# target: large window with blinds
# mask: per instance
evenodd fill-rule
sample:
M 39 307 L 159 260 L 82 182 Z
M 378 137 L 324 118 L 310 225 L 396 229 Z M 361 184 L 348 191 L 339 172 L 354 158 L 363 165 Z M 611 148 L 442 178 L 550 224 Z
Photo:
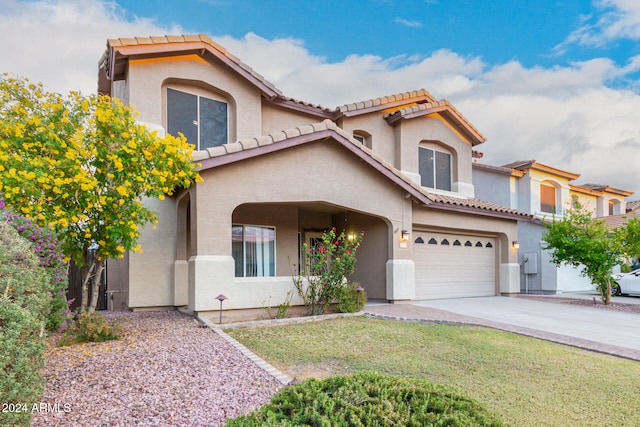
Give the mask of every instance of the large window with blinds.
M 275 228 L 271 227 L 233 224 L 232 229 L 232 253 L 235 263 L 235 277 L 260 277 L 275 276 Z
M 181 132 L 186 138 L 189 143 L 195 145 L 198 151 L 228 143 L 228 106 L 226 102 L 169 88 L 167 88 L 167 133 L 176 136 Z

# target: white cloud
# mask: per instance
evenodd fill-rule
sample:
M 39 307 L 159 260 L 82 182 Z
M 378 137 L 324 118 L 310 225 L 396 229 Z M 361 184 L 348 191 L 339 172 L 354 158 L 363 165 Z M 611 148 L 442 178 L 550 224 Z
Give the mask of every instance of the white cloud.
M 601 47 L 619 39 L 626 39 L 635 40 L 640 39 L 640 3 L 636 0 L 595 0 L 594 5 L 603 12 L 597 15 L 585 17 L 583 24 L 569 35 L 565 41 L 556 47 L 556 51 L 563 52 L 567 45 L 574 44 Z
M 418 28 L 422 27 L 422 22 L 418 21 L 413 21 L 397 17 L 398 18 L 395 18 L 394 22 L 411 28 Z
M 386 58 L 369 55 L 352 55 L 337 63 L 329 63 L 325 58 L 309 53 L 302 41 L 288 38 L 268 40 L 251 33 L 240 39 L 212 35 L 214 39 L 277 86 L 287 96 L 332 107 L 348 103 L 425 87 L 435 98 L 448 98 L 489 140 L 477 148 L 485 153 L 484 162 L 498 165 L 521 159 L 533 159 L 551 166 L 582 174 L 579 183 L 594 182 L 636 191 L 634 198 L 640 198 L 640 182 L 637 165 L 640 148 L 640 96 L 632 91 L 607 87 L 607 82 L 623 79 L 640 69 L 640 57 L 631 58 L 625 66 L 619 66 L 603 57 L 562 67 L 544 68 L 525 68 L 517 61 L 491 66 L 477 57 L 465 57 L 449 50 L 440 50 L 425 56 L 401 56 Z M 164 28 L 151 19 L 126 16 L 115 4 L 89 0 L 30 1 L 0 0 L 0 39 L 5 41 L 0 59 L 0 72 L 8 72 L 44 82 L 47 89 L 62 92 L 80 88 L 84 93 L 95 92 L 97 81 L 97 64 L 104 50 L 107 38 L 142 36 L 182 33 L 180 27 Z
M 540 67 L 526 68 L 516 61 L 490 67 L 477 57 L 464 57 L 447 50 L 436 51 L 427 57 L 396 57 L 386 59 L 374 56 L 351 56 L 338 63 L 328 63 L 321 58 L 310 55 L 299 41 L 290 41 L 290 49 L 284 49 L 282 40 L 269 41 L 254 35 L 235 41 L 242 59 L 264 75 L 287 95 L 329 107 L 424 87 L 437 98 L 448 98 L 489 140 L 477 148 L 485 153 L 484 162 L 499 166 L 516 160 L 531 159 L 583 175 L 575 183 L 599 183 L 633 191 L 640 197 L 640 182 L 636 166 L 640 147 L 640 123 L 635 112 L 640 111 L 640 96 L 629 90 L 615 90 L 606 86 L 607 82 L 637 70 L 640 59 L 632 58 L 624 68 L 605 58 L 598 58 L 561 67 L 545 68 Z M 272 57 L 278 57 L 277 52 L 281 55 L 274 65 Z
M 125 17 L 125 12 L 114 3 L 91 0 L 64 0 L 56 1 L 48 0 L 34 1 L 0 0 L 0 40 L 4 40 L 0 60 L 0 72 L 8 72 L 18 76 L 27 77 L 34 82 L 43 82 L 47 90 L 65 93 L 71 90 L 80 90 L 84 93 L 95 93 L 97 86 L 97 64 L 106 46 L 106 39 L 113 38 L 154 35 L 181 32 L 180 27 L 168 28 L 160 27 L 149 18 Z

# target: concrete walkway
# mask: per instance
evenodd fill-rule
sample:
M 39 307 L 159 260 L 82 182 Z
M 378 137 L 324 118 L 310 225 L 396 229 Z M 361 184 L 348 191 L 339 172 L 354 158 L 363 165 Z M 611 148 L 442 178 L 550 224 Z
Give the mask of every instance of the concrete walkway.
M 365 307 L 365 314 L 370 316 L 409 321 L 464 324 L 470 324 L 490 327 L 585 349 L 640 361 L 640 315 L 586 307 L 508 297 L 486 297 L 442 300 L 422 301 L 411 304 L 372 304 Z

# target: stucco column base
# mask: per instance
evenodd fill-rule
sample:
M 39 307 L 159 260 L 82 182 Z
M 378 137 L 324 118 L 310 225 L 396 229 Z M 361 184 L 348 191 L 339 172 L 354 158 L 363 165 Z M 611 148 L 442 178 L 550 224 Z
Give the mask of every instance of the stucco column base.
M 500 293 L 505 294 L 520 293 L 520 265 L 517 263 L 501 263 L 499 269 L 499 273 Z
M 397 303 L 404 301 L 409 301 L 415 299 L 415 265 L 412 260 L 402 259 L 389 259 L 386 264 L 386 296 L 388 300 Z
M 235 278 L 235 266 L 234 259 L 230 256 L 197 255 L 189 258 L 189 274 L 188 305 L 188 309 L 195 312 L 213 310 L 219 310 L 219 301 L 214 298 L 233 285 Z
M 176 260 L 174 264 L 174 306 L 178 307 L 188 305 L 189 272 L 189 264 L 187 260 Z

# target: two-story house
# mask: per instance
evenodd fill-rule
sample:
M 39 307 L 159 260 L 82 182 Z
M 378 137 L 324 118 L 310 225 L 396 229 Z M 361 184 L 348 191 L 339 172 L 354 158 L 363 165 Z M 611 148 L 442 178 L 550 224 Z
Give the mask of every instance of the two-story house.
M 564 265 L 559 267 L 551 263 L 549 251 L 543 249 L 542 237 L 545 231 L 544 221 L 550 221 L 555 217 L 561 217 L 567 209 L 578 205 L 593 213 L 594 217 L 606 217 L 619 215 L 625 212 L 626 208 L 625 198 L 634 193 L 604 185 L 588 184 L 578 185 L 571 183 L 581 175 L 548 166 L 534 160 L 514 162 L 500 167 L 483 164 L 477 162 L 473 164 L 473 179 L 477 197 L 533 214 L 537 221 L 520 222 L 518 229 L 519 252 L 518 257 L 521 268 L 521 291 L 528 293 L 556 293 L 593 290 L 594 286 L 589 280 L 581 275 L 579 269 Z
M 265 79 L 205 35 L 109 40 L 99 68 L 99 92 L 119 98 L 139 110 L 139 119 L 160 132 L 182 133 L 196 146 L 193 157 L 204 181 L 167 199 L 145 201 L 160 215 L 158 229 L 144 228 L 141 238 L 143 253 L 129 254 L 122 261 L 109 263 L 108 288 L 123 288 L 123 304 L 131 308 L 187 306 L 195 312 L 218 310 L 217 295 L 226 295 L 225 309 L 262 309 L 267 301 L 277 306 L 293 288 L 292 279 L 302 258 L 301 247 L 329 228 L 365 234 L 354 278 L 365 287 L 369 298 L 399 303 L 419 299 L 481 296 L 520 292 L 518 256 L 512 244 L 517 238 L 519 220 L 530 220 L 529 214 L 475 198 L 472 180 L 472 150 L 486 138 L 447 101 L 434 99 L 425 89 L 378 98 L 330 109 L 288 98 Z M 291 303 L 302 304 L 297 294 Z

